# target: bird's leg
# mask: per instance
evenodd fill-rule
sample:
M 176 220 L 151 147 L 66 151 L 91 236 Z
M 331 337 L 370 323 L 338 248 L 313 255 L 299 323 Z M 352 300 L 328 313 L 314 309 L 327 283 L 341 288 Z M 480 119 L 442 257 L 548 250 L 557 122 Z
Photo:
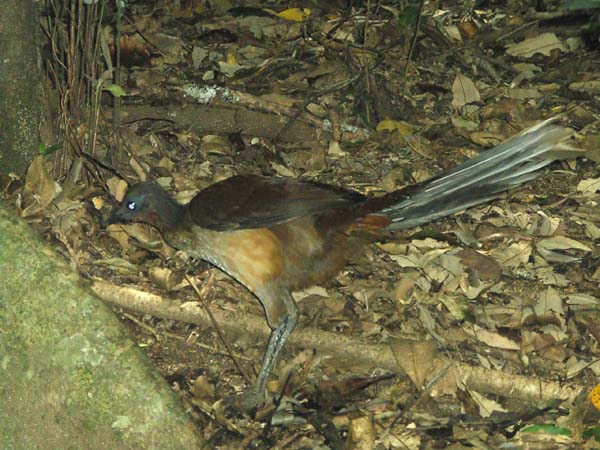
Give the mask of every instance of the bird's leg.
M 267 314 L 267 319 L 272 329 L 264 355 L 261 367 L 256 381 L 252 389 L 252 397 L 257 400 L 264 400 L 264 391 L 270 374 L 283 348 L 288 337 L 294 329 L 298 319 L 298 312 L 296 304 L 289 293 L 285 293 L 275 302 L 266 302 L 261 300 Z M 275 309 L 279 309 L 278 320 L 274 324 L 275 313 Z M 273 308 L 277 305 L 280 308 Z
M 284 316 L 278 325 L 271 332 L 260 370 L 254 388 L 257 394 L 261 394 L 263 393 L 270 374 L 288 337 L 295 327 L 298 317 L 297 310 L 295 313 Z

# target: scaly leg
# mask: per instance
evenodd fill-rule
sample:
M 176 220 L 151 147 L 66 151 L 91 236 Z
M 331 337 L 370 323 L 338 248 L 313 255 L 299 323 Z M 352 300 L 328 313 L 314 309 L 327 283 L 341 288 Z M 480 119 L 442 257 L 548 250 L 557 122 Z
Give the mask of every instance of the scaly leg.
M 256 381 L 253 387 L 254 393 L 258 396 L 264 396 L 264 392 L 268 378 L 283 348 L 288 337 L 294 329 L 298 319 L 298 313 L 296 309 L 293 313 L 283 316 L 277 326 L 271 332 L 260 370 Z

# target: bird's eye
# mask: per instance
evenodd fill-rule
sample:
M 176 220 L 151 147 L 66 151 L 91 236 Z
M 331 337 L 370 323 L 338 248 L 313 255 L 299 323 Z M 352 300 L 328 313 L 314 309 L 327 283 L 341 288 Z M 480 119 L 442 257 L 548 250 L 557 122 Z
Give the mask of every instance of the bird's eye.
M 135 210 L 137 206 L 135 201 L 129 201 L 128 203 L 127 201 L 126 207 L 130 210 Z

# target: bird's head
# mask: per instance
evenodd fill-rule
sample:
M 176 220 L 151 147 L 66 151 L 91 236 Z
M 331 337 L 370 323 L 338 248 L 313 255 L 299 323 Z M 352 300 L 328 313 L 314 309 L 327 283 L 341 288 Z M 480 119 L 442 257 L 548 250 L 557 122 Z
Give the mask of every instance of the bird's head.
M 128 191 L 126 196 L 120 206 L 112 211 L 109 223 L 138 222 L 147 223 L 161 230 L 171 229 L 183 218 L 184 206 L 180 205 L 170 194 L 157 184 L 152 182 L 142 182 L 131 187 Z

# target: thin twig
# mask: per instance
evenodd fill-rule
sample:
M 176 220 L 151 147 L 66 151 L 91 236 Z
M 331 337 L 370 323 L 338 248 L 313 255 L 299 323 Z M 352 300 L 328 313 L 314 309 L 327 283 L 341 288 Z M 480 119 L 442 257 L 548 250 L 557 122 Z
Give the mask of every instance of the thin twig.
M 126 16 L 122 17 L 135 29 L 137 34 L 157 52 L 163 57 L 166 53 L 162 50 L 149 39 L 148 39 L 144 33 L 133 20 Z
M 495 40 L 497 41 L 501 41 L 519 32 L 528 27 L 535 25 L 540 21 L 536 19 L 536 20 L 531 21 L 524 24 L 499 37 Z
M 122 26 L 122 17 L 124 13 L 123 4 L 119 1 L 117 1 L 116 35 L 115 42 L 115 50 L 116 52 L 114 73 L 113 78 L 115 85 L 121 87 L 121 48 Z M 114 114 L 113 119 L 113 128 L 115 135 L 118 135 L 120 127 L 121 96 L 113 96 L 113 110 Z
M 156 340 L 156 341 L 160 341 L 161 337 L 157 330 L 153 327 L 147 324 L 146 324 L 134 316 L 133 315 L 126 312 L 122 312 L 123 317 L 129 320 L 135 324 L 139 327 L 143 329 L 147 332 L 153 335 Z
M 420 29 L 421 20 L 424 7 L 424 0 L 421 0 L 419 12 L 417 19 L 417 23 L 416 23 L 412 41 L 411 42 L 409 53 L 407 57 L 406 62 L 404 69 L 403 78 L 405 82 L 408 70 L 409 63 L 412 57 L 413 52 L 416 45 L 418 33 Z
M 209 317 L 220 339 L 237 369 L 248 384 L 252 384 L 251 379 L 247 373 L 242 367 L 230 347 L 221 329 L 208 306 L 208 302 L 206 301 L 208 292 L 212 287 L 214 283 L 214 274 L 211 272 L 208 279 L 201 289 L 203 290 L 199 290 L 191 278 L 186 274 L 184 276 L 197 295 L 203 308 Z
M 159 331 L 135 317 L 134 315 L 126 312 L 122 312 L 123 317 L 131 321 L 154 336 L 157 341 L 160 341 L 163 336 L 181 341 L 185 341 L 187 343 L 187 338 L 183 337 L 178 334 L 163 330 Z M 213 346 L 208 345 L 201 342 L 194 341 L 193 345 L 219 355 L 227 355 Z M 251 358 L 241 355 L 237 355 L 238 358 L 251 361 Z
M 366 57 L 367 51 L 367 45 L 371 5 L 370 0 L 367 0 L 366 10 L 363 33 L 362 58 L 362 62 L 363 66 L 361 71 L 364 75 L 364 84 L 366 96 L 370 97 L 370 85 L 369 68 Z M 370 102 L 365 100 L 364 105 L 364 112 L 366 123 L 370 123 L 371 119 Z

